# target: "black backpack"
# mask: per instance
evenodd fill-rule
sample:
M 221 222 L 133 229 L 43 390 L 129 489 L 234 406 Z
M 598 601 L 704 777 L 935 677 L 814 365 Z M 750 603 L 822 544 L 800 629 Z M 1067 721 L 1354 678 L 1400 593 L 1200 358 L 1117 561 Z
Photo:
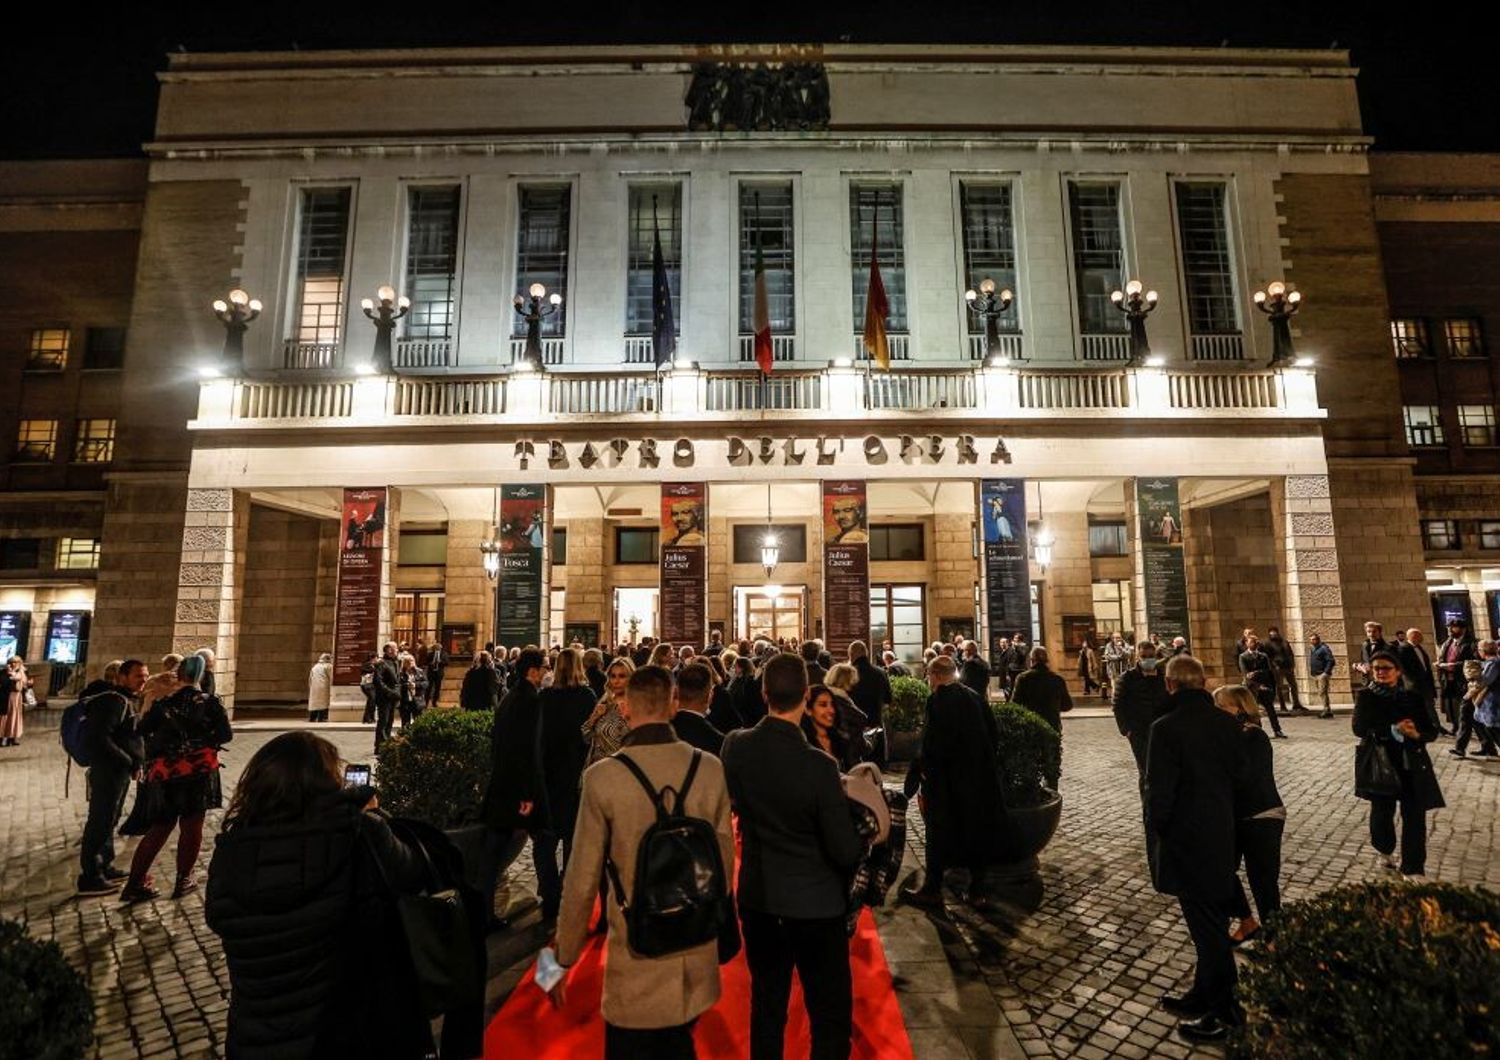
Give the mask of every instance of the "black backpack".
M 658 957 L 690 949 L 719 939 L 722 927 L 735 915 L 716 832 L 711 822 L 683 815 L 683 810 L 703 753 L 694 749 L 691 763 L 680 789 L 675 790 L 672 812 L 665 809 L 664 796 L 670 787 L 657 791 L 640 767 L 622 752 L 613 756 L 629 769 L 654 803 L 656 819 L 643 834 L 637 847 L 632 899 L 627 902 L 617 868 L 607 858 L 606 871 L 626 920 L 628 946 L 633 953 L 645 957 Z

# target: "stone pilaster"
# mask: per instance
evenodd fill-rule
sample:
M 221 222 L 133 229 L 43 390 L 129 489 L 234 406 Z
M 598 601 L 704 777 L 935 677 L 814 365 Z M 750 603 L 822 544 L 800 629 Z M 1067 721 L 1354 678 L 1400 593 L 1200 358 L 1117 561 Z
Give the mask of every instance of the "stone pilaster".
M 446 565 L 444 573 L 444 622 L 474 625 L 476 650 L 494 639 L 495 582 L 485 574 L 480 544 L 491 536 L 492 526 L 487 519 L 450 519 L 447 525 L 448 536 Z M 443 691 L 443 700 L 457 702 L 461 674 L 456 671 L 445 676 Z
M 246 546 L 249 527 L 249 499 L 246 493 L 228 489 L 188 489 L 173 631 L 173 650 L 185 656 L 204 647 L 212 648 L 216 657 L 216 689 L 231 712 L 234 704 Z
M 1339 649 L 1349 643 L 1350 633 L 1346 623 L 1329 479 L 1326 475 L 1286 476 L 1271 493 L 1271 515 L 1278 541 L 1277 563 L 1284 613 L 1282 632 L 1296 650 L 1298 680 L 1305 698 L 1311 691 L 1307 663 L 1307 638 L 1316 632 L 1334 649 L 1336 661 L 1332 687 L 1342 690 L 1349 671 L 1347 654 Z
M 1187 582 L 1191 639 L 1189 652 L 1201 661 L 1211 684 L 1231 683 L 1237 679 L 1236 664 L 1231 657 L 1234 645 L 1232 638 L 1227 641 L 1221 614 L 1217 575 L 1218 567 L 1214 523 L 1209 508 L 1183 508 L 1184 558 Z
M 565 604 L 567 621 L 577 623 L 599 623 L 601 641 L 613 645 L 615 641 L 614 631 L 611 627 L 612 601 L 605 588 L 605 543 L 606 521 L 601 518 L 569 518 L 567 522 L 567 575 Z M 711 527 L 711 542 L 716 531 Z
M 1123 484 L 1126 529 L 1132 565 L 1132 628 L 1127 631 L 1127 640 L 1138 640 L 1147 630 L 1143 537 L 1139 523 L 1139 511 L 1137 497 L 1137 479 L 1125 477 Z
M 966 617 L 974 614 L 974 592 L 980 569 L 980 562 L 974 555 L 973 534 L 974 514 L 937 512 L 933 518 L 932 546 L 929 550 L 928 566 L 931 572 L 926 613 L 928 643 L 939 638 L 941 619 L 947 617 Z M 975 637 L 983 645 L 983 630 L 975 630 Z

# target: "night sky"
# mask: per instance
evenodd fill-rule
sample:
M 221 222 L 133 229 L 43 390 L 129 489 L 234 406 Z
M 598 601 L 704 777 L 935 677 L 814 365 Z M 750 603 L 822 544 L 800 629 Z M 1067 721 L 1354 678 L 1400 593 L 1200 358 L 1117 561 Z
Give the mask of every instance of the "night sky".
M 1441 4 L 1409 9 L 1410 19 L 1381 18 L 1376 4 L 1347 15 L 1334 4 L 1067 4 L 947 4 L 931 1 L 845 5 L 806 0 L 799 5 L 737 0 L 694 0 L 690 3 L 454 4 L 426 0 L 402 5 L 232 2 L 195 4 L 179 10 L 168 4 L 118 5 L 114 19 L 90 21 L 84 8 L 58 2 L 26 6 L 30 36 L 11 35 L 3 69 L 8 130 L 0 158 L 134 156 L 152 133 L 157 74 L 169 51 L 307 50 L 349 47 L 464 46 L 551 44 L 779 42 L 1097 44 L 1347 48 L 1360 71 L 1359 83 L 1365 126 L 1380 150 L 1500 151 L 1500 105 L 1491 71 L 1494 42 L 1454 6 L 1451 20 Z

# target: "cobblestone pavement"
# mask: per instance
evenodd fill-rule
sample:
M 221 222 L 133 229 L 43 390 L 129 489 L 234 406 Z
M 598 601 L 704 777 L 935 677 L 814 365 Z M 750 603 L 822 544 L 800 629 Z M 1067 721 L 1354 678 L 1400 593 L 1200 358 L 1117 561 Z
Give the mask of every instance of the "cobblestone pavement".
M 1065 724 L 1063 824 L 1042 858 L 1041 888 L 1033 894 L 1006 893 L 1005 911 L 979 916 L 953 901 L 946 917 L 933 917 L 897 904 L 878 911 L 877 919 L 918 1060 L 1037 1056 L 1120 1057 L 1189 1056 L 1156 1000 L 1187 981 L 1192 952 L 1172 902 L 1153 893 L 1146 878 L 1138 799 L 1130 752 L 1107 719 L 1082 718 Z M 82 776 L 74 769 L 70 796 L 64 797 L 64 757 L 43 714 L 20 749 L 0 750 L 0 916 L 28 919 L 35 934 L 56 939 L 93 985 L 98 1008 L 97 1058 L 221 1055 L 228 983 L 221 950 L 203 922 L 201 895 L 122 908 L 115 899 L 75 899 L 72 894 L 84 805 Z M 1284 895 L 1290 900 L 1371 875 L 1364 806 L 1349 794 L 1353 744 L 1345 715 L 1334 722 L 1302 717 L 1285 723 L 1291 739 L 1275 743 L 1279 784 L 1290 811 L 1284 855 Z M 1493 811 L 1500 799 L 1500 764 L 1451 760 L 1438 744 L 1434 758 L 1450 808 L 1432 816 L 1428 873 L 1438 880 L 1500 886 Z M 492 1008 L 511 989 L 545 936 L 527 893 L 535 884 L 525 855 L 512 876 L 512 929 L 490 937 Z M 251 754 L 273 734 L 249 730 L 238 735 L 226 757 L 226 794 Z M 351 761 L 368 758 L 369 731 L 334 729 L 327 733 Z M 918 864 L 923 840 L 921 818 L 913 812 L 908 867 Z M 210 816 L 209 837 L 217 831 L 217 814 Z

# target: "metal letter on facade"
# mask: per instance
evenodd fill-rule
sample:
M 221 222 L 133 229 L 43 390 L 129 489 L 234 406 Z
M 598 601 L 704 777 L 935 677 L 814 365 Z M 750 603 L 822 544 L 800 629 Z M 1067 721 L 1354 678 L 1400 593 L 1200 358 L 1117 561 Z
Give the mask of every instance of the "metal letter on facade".
M 999 641 L 1020 631 L 1029 637 L 1032 623 L 1025 487 L 1025 479 L 987 479 L 980 482 L 980 517 L 984 555 L 985 593 L 989 655 L 994 661 L 1000 657 Z
M 824 638 L 826 647 L 835 658 L 842 657 L 851 641 L 860 640 L 869 645 L 870 632 L 869 549 L 869 526 L 866 482 L 859 480 L 836 480 L 823 482 L 822 500 L 824 551 Z

